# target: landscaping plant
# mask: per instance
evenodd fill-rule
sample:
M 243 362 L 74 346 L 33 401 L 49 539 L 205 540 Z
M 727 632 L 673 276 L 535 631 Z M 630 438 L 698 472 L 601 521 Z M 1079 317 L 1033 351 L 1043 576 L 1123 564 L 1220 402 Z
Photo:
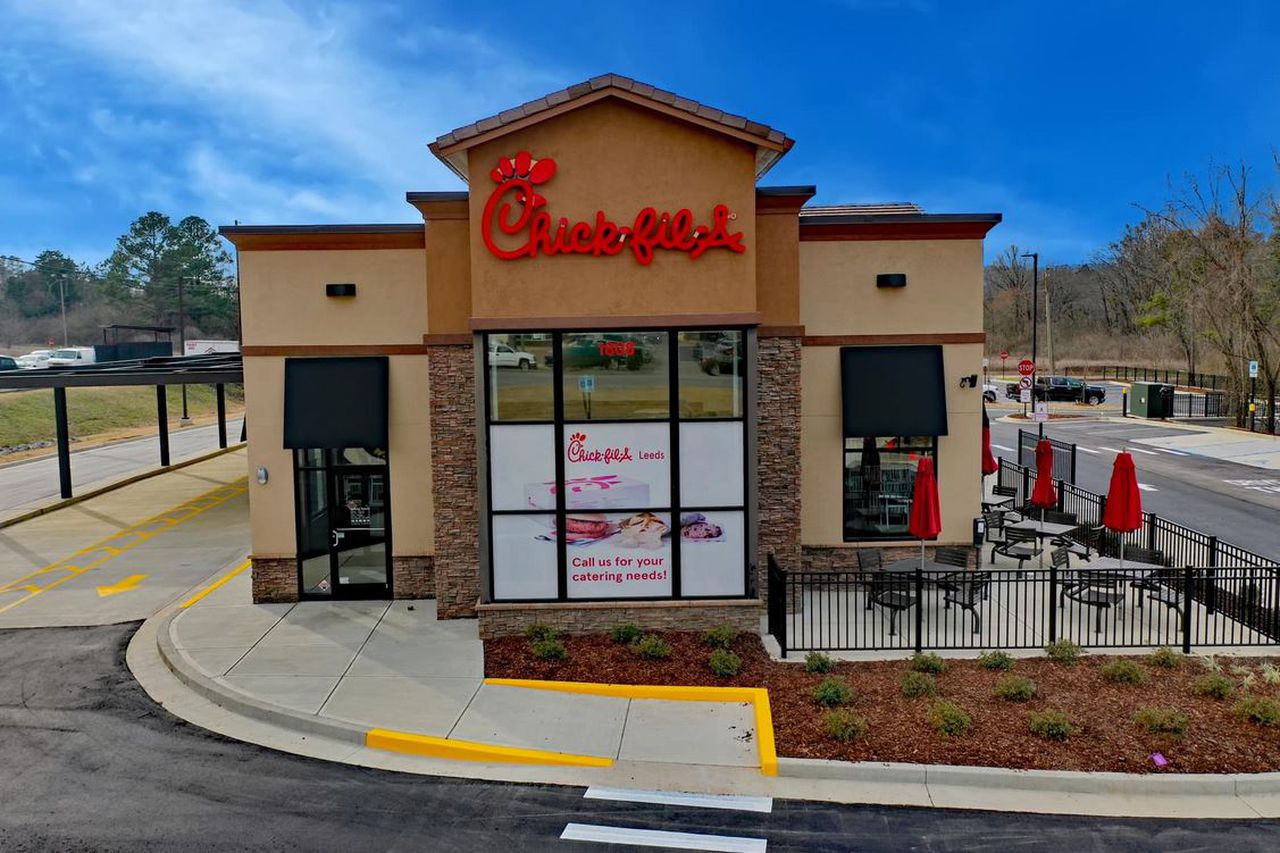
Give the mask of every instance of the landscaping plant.
M 661 660 L 669 658 L 671 654 L 671 647 L 664 639 L 655 635 L 646 635 L 637 642 L 634 648 L 641 657 L 651 660 Z
M 827 676 L 814 690 L 814 698 L 819 704 L 829 707 L 849 704 L 853 701 L 854 695 L 852 688 L 841 678 L 836 676 Z
M 1075 731 L 1068 715 L 1061 711 L 1050 709 L 1031 713 L 1028 718 L 1029 729 L 1031 733 L 1039 737 L 1052 740 L 1065 740 Z
M 633 623 L 620 623 L 612 628 L 610 635 L 613 642 L 622 645 L 628 645 L 633 643 L 640 639 L 642 635 L 641 629 Z
M 1046 655 L 1055 662 L 1066 665 L 1075 665 L 1083 653 L 1081 647 L 1073 641 L 1065 639 L 1061 639 L 1050 643 L 1045 646 Z
M 867 720 L 862 716 L 850 710 L 834 710 L 826 713 L 823 719 L 824 728 L 828 735 L 837 741 L 846 742 L 864 736 L 869 728 Z
M 1222 669 L 1221 665 L 1213 655 L 1205 655 L 1199 657 L 1198 660 L 1202 666 L 1211 672 L 1216 673 L 1220 673 Z
M 1231 679 L 1220 673 L 1215 673 L 1198 678 L 1192 685 L 1193 692 L 1197 695 L 1222 700 L 1228 698 L 1233 691 L 1235 686 Z
M 1125 659 L 1118 659 L 1110 662 L 1101 667 L 1099 671 L 1103 678 L 1113 683 L 1131 685 L 1142 685 L 1148 680 L 1146 673 L 1133 661 Z
M 721 625 L 709 630 L 704 634 L 703 639 L 704 644 L 715 648 L 724 649 L 730 648 L 738 633 L 735 629 L 727 625 Z
M 724 648 L 717 648 L 711 654 L 709 660 L 709 667 L 715 675 L 722 677 L 731 677 L 739 674 L 742 668 L 741 659 L 733 652 Z
M 1160 734 L 1168 734 L 1181 737 L 1191 724 L 1189 718 L 1184 714 L 1172 709 L 1162 708 L 1142 708 L 1135 714 L 1134 719 L 1137 724 L 1153 733 Z
M 1260 670 L 1262 678 L 1265 683 L 1272 686 L 1280 685 L 1280 668 L 1270 662 L 1262 663 Z
M 1148 656 L 1148 662 L 1154 666 L 1167 669 L 1175 669 L 1181 666 L 1185 656 L 1169 647 L 1159 647 L 1155 652 Z
M 901 680 L 901 690 L 903 695 L 908 698 L 915 698 L 927 696 L 934 696 L 938 693 L 935 678 L 929 674 L 912 671 L 903 673 Z
M 1239 683 L 1242 688 L 1247 691 L 1252 689 L 1257 684 L 1257 676 L 1249 666 L 1239 665 L 1235 665 L 1231 667 L 1231 673 L 1239 679 Z
M 921 673 L 940 674 L 946 669 L 946 663 L 940 656 L 934 653 L 927 653 L 917 652 L 911 659 L 911 670 Z
M 934 703 L 930 710 L 929 717 L 929 722 L 936 732 L 945 737 L 958 737 L 967 734 L 972 726 L 972 719 L 963 709 L 953 703 L 943 700 Z
M 979 655 L 978 660 L 979 664 L 984 668 L 989 670 L 1004 671 L 1012 670 L 1015 664 L 1015 658 L 1006 652 L 997 649 L 996 651 L 986 652 Z
M 813 673 L 828 673 L 834 671 L 835 667 L 835 661 L 824 653 L 815 651 L 807 654 L 805 658 L 804 667 L 806 672 Z
M 531 644 L 533 654 L 540 659 L 549 660 L 564 660 L 568 658 L 568 653 L 562 641 L 556 637 L 552 636 L 534 640 Z
M 1002 679 L 996 686 L 995 693 L 998 697 L 1013 702 L 1027 702 L 1036 695 L 1036 685 L 1030 678 L 1015 676 L 1009 676 Z
M 542 623 L 534 623 L 529 625 L 525 632 L 525 638 L 532 642 L 549 639 L 556 639 L 559 635 L 559 631 L 555 627 Z
M 1266 726 L 1275 726 L 1280 725 L 1280 703 L 1273 699 L 1262 697 L 1248 697 L 1239 701 L 1236 706 L 1237 713 L 1251 722 Z

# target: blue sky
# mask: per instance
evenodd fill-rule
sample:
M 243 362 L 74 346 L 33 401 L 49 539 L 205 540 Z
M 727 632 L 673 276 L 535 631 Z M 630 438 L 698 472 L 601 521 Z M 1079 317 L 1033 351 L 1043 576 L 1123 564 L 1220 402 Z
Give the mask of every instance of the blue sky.
M 424 145 L 449 129 L 605 71 L 615 71 L 778 127 L 798 141 L 765 183 L 814 183 L 820 202 L 911 200 L 937 212 L 1001 211 L 1006 219 L 988 241 L 989 256 L 1013 241 L 1053 262 L 1084 261 L 1138 215 L 1133 204 L 1156 206 L 1168 195 L 1168 182 L 1215 161 L 1250 163 L 1259 182 L 1275 184 L 1272 152 L 1280 147 L 1280 2 L 968 2 L 941 0 L 822 0 L 794 3 L 496 3 L 119 0 L 0 0 L 0 253 L 26 257 L 57 247 L 83 260 L 99 261 L 136 216 L 152 208 L 179 217 L 195 212 L 215 224 L 414 221 L 403 191 L 460 188 Z

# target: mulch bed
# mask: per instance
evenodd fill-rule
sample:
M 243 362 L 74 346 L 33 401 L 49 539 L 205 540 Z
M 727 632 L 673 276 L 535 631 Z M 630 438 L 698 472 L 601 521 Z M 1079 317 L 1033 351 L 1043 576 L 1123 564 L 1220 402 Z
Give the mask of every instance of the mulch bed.
M 946 671 L 937 677 L 940 698 L 959 704 L 973 719 L 973 728 L 966 736 L 946 738 L 934 732 L 928 721 L 931 698 L 905 699 L 898 682 L 909 666 L 908 661 L 838 662 L 835 674 L 844 677 L 857 694 L 850 708 L 868 720 L 869 733 L 853 742 L 839 743 L 824 733 L 824 709 L 813 700 L 813 689 L 825 676 L 805 672 L 802 665 L 770 661 L 758 637 L 743 635 L 732 646 L 744 664 L 740 675 L 720 679 L 708 669 L 709 650 L 698 633 L 662 633 L 673 650 L 669 660 L 643 660 L 628 646 L 614 644 L 607 635 L 564 636 L 569 657 L 564 662 L 536 659 L 523 636 L 485 641 L 486 676 L 635 684 L 747 686 L 768 688 L 779 755 L 792 757 L 1090 771 L 1214 773 L 1280 771 L 1280 727 L 1258 726 L 1239 717 L 1233 708 L 1243 689 L 1224 701 L 1194 695 L 1191 684 L 1209 672 L 1196 658 L 1187 658 L 1178 669 L 1161 669 L 1134 657 L 1150 678 L 1144 685 L 1132 686 L 1109 683 L 1098 672 L 1113 656 L 1087 655 L 1072 667 L 1041 658 L 1018 659 L 1012 673 L 985 670 L 974 660 L 948 660 Z M 1133 722 L 1134 713 L 1145 706 L 1176 710 L 1190 718 L 1190 727 L 1182 737 L 1152 734 Z M 1047 741 L 1028 732 L 1028 714 L 1049 708 L 1066 712 L 1077 731 L 1065 741 Z M 996 683 L 1008 674 L 1030 677 L 1037 686 L 1037 697 L 1026 703 L 1009 702 L 993 695 Z M 1280 687 L 1265 684 L 1260 677 L 1247 695 L 1280 698 Z M 1249 665 L 1255 672 L 1264 659 L 1219 658 L 1227 676 L 1233 666 Z M 1149 757 L 1159 751 L 1170 761 L 1161 771 Z

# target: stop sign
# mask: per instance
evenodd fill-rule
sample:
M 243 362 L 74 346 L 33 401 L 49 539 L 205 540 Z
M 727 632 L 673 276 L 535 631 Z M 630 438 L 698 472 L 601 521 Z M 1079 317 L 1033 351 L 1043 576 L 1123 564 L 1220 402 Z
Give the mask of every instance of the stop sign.
M 1031 376 L 1035 371 L 1035 363 L 1029 359 L 1022 359 L 1018 365 L 1018 371 L 1021 376 Z
M 1009 352 L 1006 350 L 1002 350 L 999 355 L 1002 360 L 1006 360 L 1009 356 Z

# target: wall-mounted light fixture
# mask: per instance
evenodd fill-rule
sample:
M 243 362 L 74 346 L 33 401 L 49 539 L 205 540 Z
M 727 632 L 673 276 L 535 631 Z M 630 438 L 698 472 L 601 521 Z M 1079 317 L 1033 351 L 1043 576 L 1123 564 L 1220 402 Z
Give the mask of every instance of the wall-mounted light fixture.
M 326 297 L 354 297 L 356 294 L 356 287 L 355 283 L 328 283 L 326 286 Z
M 977 388 L 978 374 L 971 374 L 966 376 L 962 376 L 958 385 L 962 388 Z
M 907 278 L 905 273 L 885 273 L 876 275 L 876 286 L 879 288 L 898 288 L 905 287 L 907 282 Z
M 269 478 L 269 472 L 266 466 L 259 466 L 256 470 L 256 480 L 259 485 L 267 485 Z

